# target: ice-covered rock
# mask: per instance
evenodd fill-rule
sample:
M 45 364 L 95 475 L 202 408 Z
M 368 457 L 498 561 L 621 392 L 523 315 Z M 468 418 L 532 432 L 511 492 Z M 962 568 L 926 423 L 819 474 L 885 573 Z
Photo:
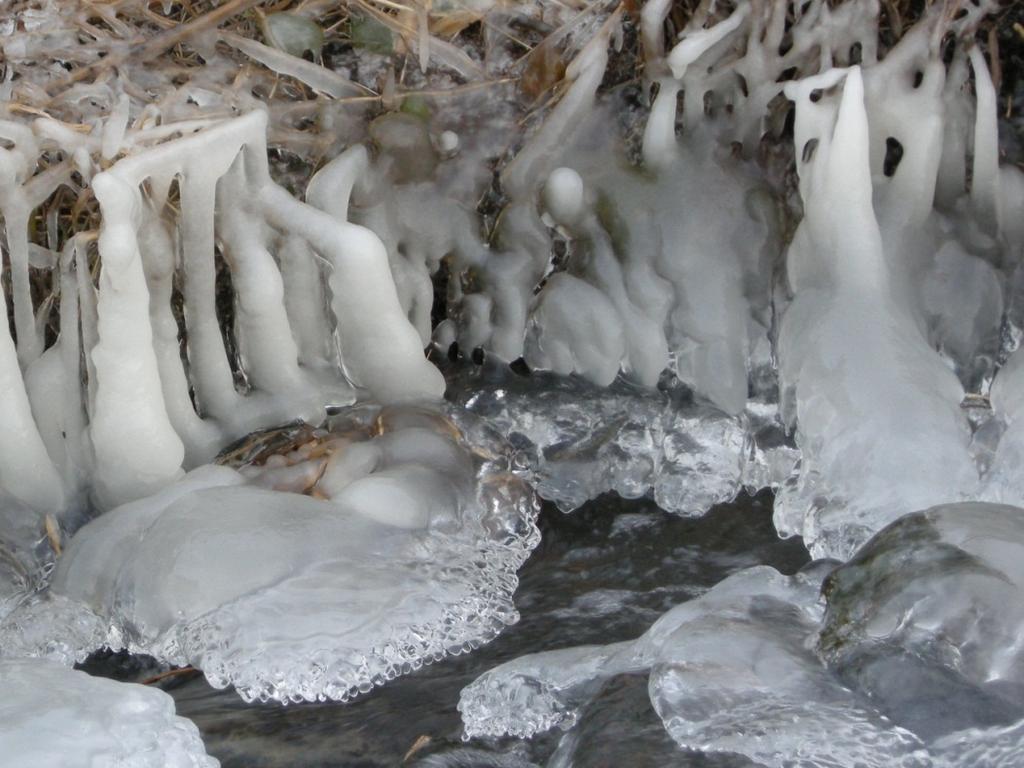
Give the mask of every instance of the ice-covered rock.
M 581 705 L 600 692 L 603 682 L 617 675 L 648 672 L 651 701 L 670 735 L 682 747 L 701 751 L 741 753 L 760 764 L 780 767 L 800 764 L 831 767 L 932 765 L 921 741 L 910 732 L 894 726 L 834 677 L 814 654 L 809 641 L 815 636 L 822 609 L 817 599 L 819 581 L 829 565 L 821 564 L 790 578 L 766 566 L 749 569 L 726 579 L 700 598 L 681 605 L 664 615 L 639 640 L 600 647 L 573 648 L 523 657 L 491 670 L 463 691 L 460 706 L 467 736 L 512 734 L 525 737 L 556 726 L 568 728 L 575 724 Z
M 908 515 L 879 532 L 848 562 L 829 576 L 823 589 L 828 601 L 819 645 L 825 659 L 850 684 L 867 692 L 893 719 L 931 737 L 970 726 L 980 728 L 1009 725 L 1024 717 L 1024 655 L 1020 640 L 1024 632 L 1024 509 L 996 504 L 966 503 L 946 505 Z
M 107 631 L 99 643 L 148 653 L 163 661 L 200 667 L 214 686 L 233 685 L 243 698 L 284 701 L 346 699 L 447 654 L 458 654 L 486 641 L 518 617 L 511 599 L 517 583 L 515 573 L 538 540 L 534 494 L 514 472 L 504 443 L 478 420 L 453 408 L 444 413 L 417 407 L 385 408 L 367 405 L 351 409 L 333 419 L 330 432 L 317 434 L 286 453 L 238 468 L 207 465 L 153 496 L 109 512 L 80 530 L 59 562 L 49 597 L 12 614 L 0 630 L 6 638 L 3 653 L 44 654 L 62 635 L 68 611 L 77 605 L 78 627 L 90 628 L 90 612 Z M 87 630 L 67 640 L 56 655 L 66 655 Z
M 907 515 L 874 536 L 849 562 L 835 569 L 835 561 L 817 561 L 791 577 L 761 565 L 730 576 L 703 595 L 668 611 L 640 639 L 601 646 L 573 647 L 521 657 L 485 673 L 463 691 L 459 707 L 467 737 L 512 735 L 527 738 L 556 727 L 568 731 L 557 752 L 567 765 L 578 745 L 577 728 L 600 705 L 594 702 L 614 677 L 647 675 L 650 700 L 671 738 L 683 749 L 706 753 L 740 753 L 759 765 L 787 768 L 796 765 L 835 768 L 896 765 L 917 768 L 999 768 L 1016 764 L 1024 750 L 1021 723 L 1024 707 L 1020 648 L 1024 510 L 1003 505 L 961 502 Z
M 197 729 L 190 721 L 175 715 L 174 703 L 170 696 L 158 689 L 93 677 L 51 661 L 34 659 L 0 659 L 0 766 L 8 768 L 215 768 L 221 763 L 207 755 Z

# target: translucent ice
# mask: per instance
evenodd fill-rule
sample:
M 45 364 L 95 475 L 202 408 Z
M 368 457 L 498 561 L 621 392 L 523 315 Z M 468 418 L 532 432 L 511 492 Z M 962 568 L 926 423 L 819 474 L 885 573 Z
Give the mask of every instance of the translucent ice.
M 819 645 L 827 661 L 849 682 L 867 693 L 896 720 L 929 737 L 965 727 L 1005 726 L 1024 718 L 1024 655 L 1020 640 L 1024 631 L 1024 509 L 980 502 L 946 505 L 905 516 L 876 535 L 855 557 L 828 577 L 824 589 L 828 604 Z
M 788 578 L 767 567 L 752 568 L 726 579 L 703 596 L 669 611 L 638 640 L 601 647 L 575 648 L 523 657 L 490 671 L 464 690 L 459 706 L 467 735 L 531 735 L 554 726 L 572 727 L 583 703 L 599 693 L 603 681 L 617 675 L 648 671 L 651 702 L 672 738 L 682 747 L 704 751 L 739 753 L 768 766 L 930 766 L 921 741 L 909 732 L 893 726 L 829 673 L 809 647 L 821 617 L 817 593 L 823 565 L 806 573 Z
M 175 715 L 174 703 L 170 696 L 158 689 L 93 677 L 51 661 L 31 659 L 0 660 L 0 767 L 17 768 L 216 768 L 220 763 L 206 754 L 197 729 L 190 721 Z
M 748 445 L 744 419 L 728 416 L 710 405 L 695 404 L 683 395 L 648 389 L 620 380 L 603 389 L 577 377 L 562 377 L 535 371 L 528 377 L 516 375 L 503 366 L 488 365 L 475 373 L 464 373 L 450 382 L 450 395 L 501 430 L 522 453 L 534 472 L 534 482 L 539 493 L 567 512 L 604 492 L 613 491 L 628 499 L 651 495 L 661 508 L 677 514 L 699 516 L 716 504 L 730 500 L 741 490 Z
M 286 454 L 238 468 L 204 466 L 152 497 L 117 508 L 84 527 L 73 539 L 54 576 L 51 597 L 11 615 L 0 631 L 17 636 L 19 653 L 47 653 L 39 625 L 61 640 L 61 624 L 48 611 L 68 611 L 68 601 L 108 627 L 103 643 L 151 654 L 166 662 L 200 667 L 214 686 L 233 685 L 243 698 L 288 701 L 348 698 L 445 655 L 460 653 L 488 640 L 517 617 L 511 598 L 517 584 L 515 573 L 538 539 L 534 495 L 512 471 L 504 443 L 477 420 L 452 408 L 447 414 L 413 407 L 360 406 L 333 419 L 332 429 Z M 86 615 L 76 625 L 91 626 Z
M 54 555 L 52 547 L 46 536 L 44 518 L 26 507 L 15 498 L 5 494 L 0 494 L 0 621 L 15 608 L 27 600 L 45 584 L 46 578 L 53 564 Z

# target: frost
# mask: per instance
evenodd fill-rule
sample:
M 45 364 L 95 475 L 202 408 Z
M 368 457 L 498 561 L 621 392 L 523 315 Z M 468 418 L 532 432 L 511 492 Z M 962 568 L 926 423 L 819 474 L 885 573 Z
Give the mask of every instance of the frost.
M 103 644 L 148 653 L 167 663 L 200 667 L 214 686 L 232 685 L 244 699 L 284 701 L 347 699 L 446 655 L 462 653 L 487 641 L 518 617 L 511 599 L 517 584 L 515 572 L 538 541 L 534 495 L 514 473 L 500 439 L 478 421 L 453 409 L 446 415 L 427 409 L 365 405 L 333 418 L 330 431 L 296 449 L 286 461 L 198 469 L 154 496 L 110 511 L 79 531 L 58 564 L 49 599 L 10 615 L 1 630 L 18 638 L 5 652 L 54 655 L 54 643 L 70 658 Z M 102 640 L 87 632 L 68 637 L 76 625 L 65 613 L 99 616 L 108 630 Z
M 6 766 L 65 766 L 69 768 L 216 768 L 220 763 L 206 754 L 197 729 L 190 721 L 175 715 L 174 703 L 170 696 L 157 689 L 92 677 L 51 661 L 0 659 L 0 686 L 4 692 L 0 704 L 0 743 L 3 747 L 0 763 Z

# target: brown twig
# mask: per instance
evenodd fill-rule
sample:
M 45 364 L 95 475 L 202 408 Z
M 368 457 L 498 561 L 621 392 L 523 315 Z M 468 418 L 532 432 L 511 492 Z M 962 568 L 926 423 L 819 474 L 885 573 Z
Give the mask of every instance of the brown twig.
M 191 666 L 184 667 L 168 670 L 141 681 L 141 685 L 151 685 L 167 678 L 188 674 L 197 674 L 201 671 Z

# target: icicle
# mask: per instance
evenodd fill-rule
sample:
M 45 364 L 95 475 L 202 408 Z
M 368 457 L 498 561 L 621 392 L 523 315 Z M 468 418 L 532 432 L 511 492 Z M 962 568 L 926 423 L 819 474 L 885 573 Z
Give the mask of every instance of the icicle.
M 501 176 L 503 188 L 514 199 L 527 198 L 533 190 L 541 184 L 553 168 L 558 149 L 568 142 L 583 117 L 591 111 L 597 89 L 603 78 L 608 59 L 607 51 L 612 30 L 619 23 L 621 12 L 618 8 L 566 69 L 566 79 L 572 83 L 539 131 L 504 170 Z
M 189 384 L 181 359 L 178 325 L 174 317 L 171 306 L 174 272 L 176 264 L 175 248 L 170 235 L 154 208 L 147 206 L 143 211 L 138 237 L 149 295 L 149 316 L 153 331 L 153 344 L 160 376 L 162 394 L 170 421 L 185 446 L 185 467 L 193 467 L 211 460 L 219 449 L 224 439 L 222 431 L 196 414 L 189 393 Z
M 976 102 L 972 175 L 970 197 L 973 210 L 986 232 L 995 236 L 999 231 L 999 216 L 1000 178 L 998 156 L 998 137 L 996 93 L 981 51 L 975 45 L 968 54 L 974 75 Z
M 443 376 L 424 358 L 419 336 L 405 318 L 394 288 L 385 248 L 377 236 L 363 227 L 335 220 L 327 214 L 300 203 L 275 184 L 267 182 L 260 191 L 263 214 L 272 225 L 285 232 L 301 233 L 318 253 L 329 261 L 333 269 L 329 282 L 332 293 L 332 305 L 337 319 L 342 361 L 348 378 L 383 402 L 440 397 L 444 390 Z
M 246 192 L 259 180 L 247 179 L 243 172 L 244 153 L 236 159 L 233 167 L 220 181 L 218 187 L 218 224 L 225 257 L 231 268 L 232 281 L 236 295 L 236 321 L 237 339 L 247 374 L 256 388 L 268 393 L 295 396 L 310 387 L 298 369 L 298 349 L 292 336 L 285 310 L 282 278 L 273 258 L 266 248 L 260 219 L 247 209 Z
M 135 233 L 140 203 L 139 191 L 112 173 L 106 171 L 93 178 L 93 188 L 103 215 L 99 243 L 102 261 L 98 307 L 98 344 L 90 352 L 95 368 L 97 383 L 90 433 L 96 458 L 95 490 L 101 505 L 111 506 L 150 494 L 181 476 L 185 448 L 171 424 L 164 401 L 149 316 L 149 297 Z

